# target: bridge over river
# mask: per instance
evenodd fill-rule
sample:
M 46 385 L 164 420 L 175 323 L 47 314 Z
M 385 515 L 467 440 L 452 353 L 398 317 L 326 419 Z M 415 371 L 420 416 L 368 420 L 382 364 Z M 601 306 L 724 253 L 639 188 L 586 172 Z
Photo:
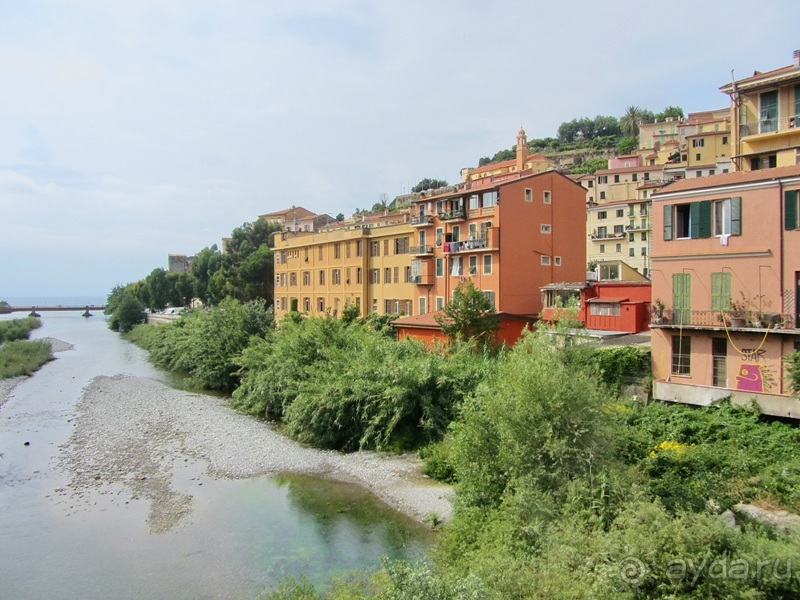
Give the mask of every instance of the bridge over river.
M 87 317 L 93 316 L 92 311 L 97 312 L 103 312 L 106 306 L 100 305 L 91 305 L 71 306 L 63 305 L 49 306 L 0 306 L 0 314 L 6 314 L 18 312 L 27 312 L 30 316 L 35 317 L 42 316 L 38 313 L 46 311 L 83 311 L 82 316 Z

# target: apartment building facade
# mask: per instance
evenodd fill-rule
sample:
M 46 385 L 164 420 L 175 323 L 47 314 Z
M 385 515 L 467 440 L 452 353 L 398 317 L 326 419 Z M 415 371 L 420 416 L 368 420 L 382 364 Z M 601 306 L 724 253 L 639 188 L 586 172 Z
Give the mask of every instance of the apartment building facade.
M 737 172 L 674 182 L 653 195 L 653 248 L 651 337 L 655 397 L 662 400 L 704 405 L 727 396 L 744 405 L 755 399 L 763 413 L 800 418 L 800 402 L 792 393 L 785 376 L 785 358 L 800 345 L 800 316 L 798 306 L 800 295 L 800 165 L 748 172 Z
M 734 170 L 748 171 L 794 165 L 800 163 L 800 50 L 796 50 L 790 65 L 763 73 L 757 72 L 752 76 L 736 80 L 721 87 L 721 91 L 731 97 L 732 128 L 732 149 Z
M 276 234 L 274 247 L 275 277 L 274 305 L 276 318 L 280 318 L 296 305 L 297 310 L 310 315 L 319 316 L 329 313 L 337 317 L 348 303 L 357 306 L 361 315 L 371 312 L 383 314 L 413 314 L 414 288 L 410 281 L 409 251 L 412 235 L 408 210 L 397 213 L 368 217 L 345 227 L 334 227 L 318 232 L 282 232 Z

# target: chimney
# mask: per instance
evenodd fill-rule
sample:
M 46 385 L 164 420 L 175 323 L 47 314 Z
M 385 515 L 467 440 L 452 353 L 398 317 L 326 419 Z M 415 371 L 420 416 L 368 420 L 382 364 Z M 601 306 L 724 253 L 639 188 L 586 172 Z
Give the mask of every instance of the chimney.
M 793 54 L 793 63 L 795 67 L 800 67 L 800 50 L 795 50 Z

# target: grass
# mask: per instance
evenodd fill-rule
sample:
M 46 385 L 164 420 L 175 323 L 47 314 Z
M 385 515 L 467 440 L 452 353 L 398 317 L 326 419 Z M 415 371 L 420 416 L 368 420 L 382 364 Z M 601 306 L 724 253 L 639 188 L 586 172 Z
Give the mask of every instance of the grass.
M 29 375 L 37 370 L 45 363 L 53 359 L 53 354 L 50 346 L 47 342 L 39 341 L 16 340 L 0 345 L 0 380 L 25 375 Z

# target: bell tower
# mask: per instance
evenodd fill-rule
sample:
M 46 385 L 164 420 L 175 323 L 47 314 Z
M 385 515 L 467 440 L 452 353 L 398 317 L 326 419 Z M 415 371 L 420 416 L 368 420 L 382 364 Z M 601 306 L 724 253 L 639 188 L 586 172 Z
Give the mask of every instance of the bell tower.
M 521 127 L 517 135 L 516 156 L 516 170 L 519 172 L 523 170 L 528 156 L 527 139 L 525 131 Z

